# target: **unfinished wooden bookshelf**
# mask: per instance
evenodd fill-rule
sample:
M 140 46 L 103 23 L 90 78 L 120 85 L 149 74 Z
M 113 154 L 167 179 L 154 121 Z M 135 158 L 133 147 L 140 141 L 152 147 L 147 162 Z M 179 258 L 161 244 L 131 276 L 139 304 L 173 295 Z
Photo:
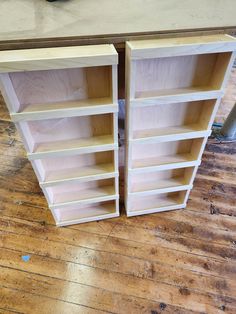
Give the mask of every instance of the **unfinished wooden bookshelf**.
M 0 51 L 0 77 L 1 91 L 4 97 L 12 119 L 15 123 L 22 137 L 27 154 L 39 181 L 57 225 L 61 226 L 119 216 L 118 165 L 118 133 L 117 72 L 118 55 L 113 45 L 52 48 L 10 51 Z
M 131 41 L 126 43 L 126 167 L 125 190 L 125 204 L 127 215 L 132 216 L 177 209 L 186 207 L 186 203 L 196 174 L 207 139 L 211 132 L 211 127 L 219 104 L 233 63 L 235 59 L 236 39 L 228 35 L 212 35 L 207 36 Z

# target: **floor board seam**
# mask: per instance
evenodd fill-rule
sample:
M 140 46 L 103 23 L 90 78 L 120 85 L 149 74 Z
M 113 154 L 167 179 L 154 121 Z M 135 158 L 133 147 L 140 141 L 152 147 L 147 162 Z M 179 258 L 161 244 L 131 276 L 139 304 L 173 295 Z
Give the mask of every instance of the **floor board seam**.
M 109 237 L 115 239 L 117 239 L 125 241 L 141 244 L 147 244 L 151 246 L 158 246 L 159 248 L 161 247 L 168 250 L 186 254 L 188 254 L 205 258 L 210 259 L 215 261 L 224 263 L 225 262 L 229 260 L 233 262 L 233 260 L 229 258 L 223 258 L 223 257 L 219 259 L 212 256 L 210 256 L 198 254 L 191 252 L 174 249 L 164 246 L 162 246 L 148 242 L 145 243 L 133 240 L 126 239 L 124 238 L 120 238 L 110 235 Z M 101 237 L 98 233 L 93 233 L 86 231 L 82 231 L 78 229 L 68 228 L 70 230 L 75 230 L 83 233 L 94 234 L 98 235 Z M 65 242 L 55 240 L 51 240 L 47 239 L 49 241 L 59 243 L 67 244 L 69 243 Z M 35 237 L 31 235 L 30 236 L 32 237 L 38 239 L 45 239 L 42 237 Z M 107 237 L 108 236 L 103 235 L 102 236 L 105 240 Z M 77 247 L 77 245 L 70 243 L 68 244 Z M 31 222 L 40 224 L 39 222 L 31 221 Z M 25 234 L 25 236 L 29 236 L 30 235 Z M 18 233 L 10 232 L 16 234 Z M 26 220 L 24 221 L 28 221 L 30 220 Z M 53 226 L 51 225 L 47 224 L 50 226 Z
M 106 270 L 100 267 L 97 267 L 79 263 L 72 262 L 67 260 L 57 259 L 51 257 L 35 254 L 33 254 L 29 252 L 24 252 L 32 255 L 36 255 L 41 257 L 45 257 L 52 260 L 55 260 L 74 264 L 79 265 L 90 268 L 98 269 L 102 271 L 105 271 L 109 273 L 120 274 L 120 275 L 138 279 L 148 281 L 159 283 L 166 285 L 172 286 L 177 288 L 181 288 L 184 286 L 170 283 L 163 281 L 154 280 L 154 279 L 140 277 L 133 274 L 124 273 L 116 271 L 110 270 Z M 201 294 L 208 293 L 206 294 L 217 296 L 221 296 L 221 294 L 210 292 L 198 290 L 199 289 L 188 288 L 189 290 L 194 291 Z M 37 273 L 31 272 L 28 273 L 33 273 L 42 276 L 48 277 L 53 279 L 53 278 L 65 281 L 76 283 L 78 283 L 73 281 L 59 278 L 57 277 L 52 277 L 45 275 Z M 22 252 L 20 251 L 6 248 L 6 250 L 16 252 Z M 0 267 L 10 268 L 12 267 L 7 266 L 3 265 L 0 264 Z M 234 297 L 232 296 L 228 296 L 228 295 L 224 297 L 230 297 L 228 298 L 234 299 Z M 27 272 L 27 271 L 22 270 L 17 268 L 18 271 Z M 104 289 L 104 290 L 111 291 L 111 290 Z M 97 288 L 96 286 L 92 286 L 92 287 Z M 84 285 L 83 283 L 79 283 L 80 284 Z M 12 268 L 15 269 L 13 266 Z M 204 276 L 207 277 L 209 276 Z M 92 285 L 87 285 L 90 286 Z
M 68 301 L 67 301 L 60 299 L 49 297 L 45 295 L 37 294 L 31 292 L 25 291 L 27 290 L 22 290 L 15 288 L 10 288 L 3 285 L 0 285 L 2 287 L 6 289 L 13 290 L 13 291 L 17 291 L 33 295 L 37 296 L 41 297 L 40 296 L 48 299 L 55 300 L 70 304 L 77 305 L 90 309 L 96 310 L 106 313 L 110 313 L 115 314 L 115 312 L 110 312 L 106 311 L 91 307 Z

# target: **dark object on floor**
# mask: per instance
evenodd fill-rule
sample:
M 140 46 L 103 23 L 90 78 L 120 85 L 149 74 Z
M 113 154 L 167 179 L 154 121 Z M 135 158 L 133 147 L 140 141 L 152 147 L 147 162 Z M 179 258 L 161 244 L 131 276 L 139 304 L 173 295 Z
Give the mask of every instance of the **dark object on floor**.
M 166 307 L 167 305 L 166 304 L 162 302 L 161 304 L 160 302 L 160 309 L 163 311 Z

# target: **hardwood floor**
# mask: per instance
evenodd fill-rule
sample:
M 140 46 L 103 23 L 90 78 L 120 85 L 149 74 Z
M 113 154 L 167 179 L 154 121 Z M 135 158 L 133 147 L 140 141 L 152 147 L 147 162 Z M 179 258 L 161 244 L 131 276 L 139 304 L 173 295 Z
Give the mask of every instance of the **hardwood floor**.
M 0 101 L 0 268 L 0 313 L 124 313 L 177 314 L 210 313 L 236 313 L 236 143 L 222 144 L 209 140 L 186 210 L 175 211 L 131 218 L 127 219 L 124 214 L 119 218 L 61 228 L 56 228 L 30 164 L 26 159 L 23 147 L 15 128 L 6 111 L 4 104 Z M 121 163 L 123 155 L 121 146 Z

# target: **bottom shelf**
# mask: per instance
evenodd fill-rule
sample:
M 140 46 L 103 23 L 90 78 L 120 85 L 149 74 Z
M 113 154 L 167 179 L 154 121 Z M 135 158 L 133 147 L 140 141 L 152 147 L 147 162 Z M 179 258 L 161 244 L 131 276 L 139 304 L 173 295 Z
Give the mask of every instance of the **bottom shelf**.
M 119 216 L 118 205 L 118 200 L 113 200 L 113 201 L 94 203 L 89 205 L 83 206 L 66 206 L 62 208 L 57 208 L 52 211 L 55 218 L 57 226 L 64 226 L 74 224 L 82 223 L 91 221 L 95 221 L 103 219 L 111 218 Z
M 158 212 L 171 210 L 183 208 L 185 207 L 185 200 L 187 193 L 186 189 L 184 191 L 165 193 L 155 195 L 143 196 L 136 196 L 134 197 L 130 196 L 129 203 L 129 207 L 127 211 L 127 215 L 130 216 L 140 215 L 153 213 Z

